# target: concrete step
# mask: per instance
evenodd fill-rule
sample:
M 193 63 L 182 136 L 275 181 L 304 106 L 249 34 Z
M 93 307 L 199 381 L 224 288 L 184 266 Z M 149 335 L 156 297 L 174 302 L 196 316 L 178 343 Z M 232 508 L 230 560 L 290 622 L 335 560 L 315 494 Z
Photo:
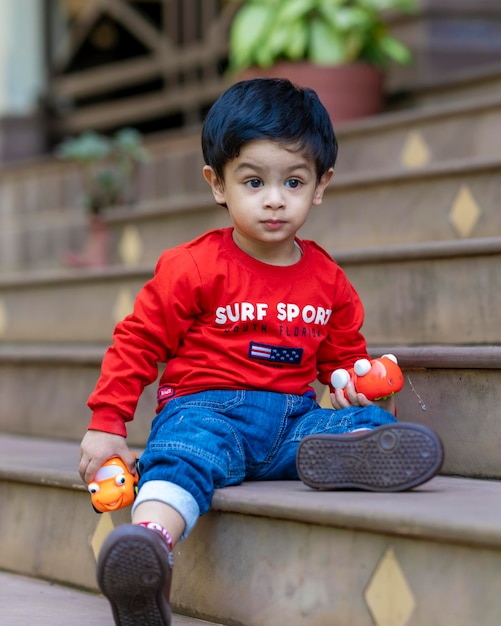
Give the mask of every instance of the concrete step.
M 500 230 L 487 181 L 500 167 L 495 163 L 501 156 L 499 123 L 501 95 L 488 93 L 468 100 L 455 100 L 387 114 L 338 126 L 337 131 L 340 147 L 334 183 L 322 210 L 314 211 L 321 222 L 306 232 L 338 247 L 375 244 L 373 232 L 382 243 L 415 240 L 482 236 Z M 138 204 L 135 208 L 111 210 L 108 217 L 113 225 L 113 262 L 153 262 L 161 250 L 191 238 L 209 228 L 227 224 L 226 212 L 215 204 L 201 173 L 203 163 L 198 129 L 181 137 L 167 135 L 151 139 L 148 144 L 153 157 L 141 172 L 137 190 Z M 48 159 L 4 169 L 0 183 L 0 266 L 10 271 L 34 267 L 59 267 L 65 263 L 68 251 L 80 252 L 84 249 L 87 225 L 86 217 L 80 203 L 83 182 L 74 166 Z M 376 217 L 376 226 L 367 217 L 367 206 Z M 425 185 L 431 195 L 423 192 L 422 184 L 431 178 L 436 182 Z M 436 219 L 435 228 L 430 228 L 430 214 Z M 466 174 L 471 160 L 475 173 Z M 378 224 L 387 225 L 388 220 L 393 227 L 378 228 Z M 415 172 L 408 180 L 405 172 Z M 326 239 L 325 230 L 333 232 Z M 445 169 L 437 166 L 445 161 Z M 331 217 L 324 217 L 325 208 Z
M 408 87 L 393 95 L 397 103 L 401 106 L 423 107 L 431 104 L 456 102 L 462 100 L 485 97 L 501 93 L 501 62 L 495 59 L 475 67 L 466 67 L 453 69 L 433 77 L 430 71 L 427 78 L 422 78 L 418 80 L 408 82 Z
M 2 626 L 25 626 L 29 624 L 35 624 L 39 626 L 70 626 L 112 626 L 114 623 L 107 600 L 102 596 L 95 594 L 41 580 L 13 574 L 8 572 L 0 572 L 0 581 L 2 605 Z M 213 623 L 178 615 L 172 615 L 172 626 L 217 626 Z
M 411 171 L 403 171 L 400 167 L 390 171 L 335 175 L 320 207 L 314 207 L 299 234 L 302 238 L 313 239 L 328 250 L 339 251 L 355 248 L 409 244 L 436 241 L 458 241 L 469 238 L 483 238 L 501 234 L 501 213 L 498 206 L 498 182 L 501 171 L 501 159 L 495 159 L 450 161 Z M 207 228 L 229 225 L 229 219 L 224 209 L 215 204 L 208 195 L 167 202 L 157 202 L 139 211 L 120 209 L 106 214 L 111 240 L 110 259 L 112 263 L 134 265 L 144 263 L 153 265 L 162 251 L 192 238 Z
M 500 129 L 501 107 L 501 92 L 474 97 L 448 100 L 391 112 L 344 124 L 335 129 L 339 145 L 338 160 L 336 164 L 336 175 L 356 172 L 390 170 L 400 167 L 406 170 L 418 169 L 431 164 L 456 159 L 470 159 L 496 157 L 501 155 Z
M 365 307 L 365 319 L 363 331 L 370 344 L 418 345 L 434 345 L 494 344 L 500 342 L 501 336 L 496 313 L 500 306 L 497 293 L 500 288 L 501 237 L 451 242 L 432 242 L 420 244 L 367 248 L 362 250 L 340 251 L 334 255 L 360 294 Z
M 499 345 L 483 346 L 424 346 L 406 347 L 381 344 L 370 346 L 370 352 L 374 357 L 390 352 L 396 355 L 404 371 L 406 383 L 398 398 L 399 419 L 425 424 L 436 430 L 443 439 L 446 452 L 443 474 L 501 479 L 501 460 L 497 443 L 501 437 L 501 425 L 498 418 L 499 388 L 501 381 L 501 349 Z M 0 433 L 79 442 L 87 427 L 90 415 L 85 402 L 98 379 L 103 347 L 1 345 L 0 350 L 0 394 L 2 401 L 0 412 Z M 147 440 L 156 405 L 156 385 L 146 389 L 139 403 L 134 421 L 128 425 L 128 439 L 131 445 L 142 448 Z M 328 394 L 322 386 L 316 385 L 320 403 L 327 408 L 331 406 Z
M 101 360 L 106 346 L 58 345 L 30 345 L 0 344 L 0 393 L 2 400 L 0 411 L 0 432 L 14 434 L 76 441 L 80 441 L 87 428 L 91 414 L 85 404 L 99 377 Z M 144 446 L 148 436 L 156 405 L 156 384 L 146 388 L 138 404 L 135 421 L 128 425 L 128 439 L 133 445 Z
M 387 88 L 402 89 L 407 87 L 411 93 L 419 91 L 419 86 L 425 82 L 429 84 L 431 77 L 434 83 L 455 84 L 461 76 L 465 80 L 480 72 L 485 73 L 486 69 L 499 71 L 501 56 L 498 43 L 501 32 L 501 15 L 498 0 L 434 0 L 419 2 L 419 10 L 412 14 L 400 15 L 390 21 L 392 34 L 406 43 L 412 50 L 413 62 L 405 66 L 391 64 L 387 69 Z M 462 97 L 462 90 L 458 87 L 451 96 Z M 495 84 L 490 83 L 491 90 L 496 88 Z M 442 90 L 448 91 L 445 85 Z
M 348 624 L 386 626 L 433 624 L 437 626 L 498 625 L 501 606 L 499 587 L 501 580 L 501 482 L 439 477 L 412 492 L 392 494 L 353 492 L 315 492 L 298 481 L 245 484 L 215 492 L 211 511 L 201 519 L 190 537 L 177 546 L 172 598 L 176 612 L 217 622 L 255 626 L 344 626 Z M 112 526 L 128 521 L 128 511 L 98 516 L 90 509 L 89 498 L 76 473 L 78 446 L 65 443 L 0 436 L 0 494 L 3 502 L 9 502 L 0 515 L 0 569 L 95 591 L 95 555 Z
M 491 344 L 500 342 L 501 334 L 496 312 L 501 306 L 501 275 L 498 270 L 501 256 L 501 237 L 494 237 L 447 242 L 436 242 L 336 251 L 334 256 L 360 293 L 366 309 L 364 332 L 369 344 L 388 343 L 399 345 L 441 344 Z M 39 344 L 108 344 L 115 324 L 131 311 L 136 293 L 152 274 L 152 266 L 143 265 L 135 267 L 112 267 L 100 270 L 32 272 L 0 278 L 0 337 L 4 343 Z
M 311 211 L 307 222 L 301 231 L 302 237 L 314 239 L 327 249 L 333 251 L 357 248 L 488 237 L 501 233 L 501 213 L 498 206 L 498 182 L 501 169 L 501 158 L 479 160 L 467 159 L 443 162 L 420 169 L 406 172 L 398 168 L 392 171 L 356 173 L 352 175 L 335 176 L 321 206 Z

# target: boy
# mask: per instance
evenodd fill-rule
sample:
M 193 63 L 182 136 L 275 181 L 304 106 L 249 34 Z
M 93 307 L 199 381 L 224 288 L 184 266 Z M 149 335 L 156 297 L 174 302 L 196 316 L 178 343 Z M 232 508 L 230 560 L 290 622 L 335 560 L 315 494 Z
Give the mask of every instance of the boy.
M 138 294 L 133 313 L 115 327 L 114 341 L 103 360 L 101 376 L 88 402 L 93 413 L 89 429 L 82 441 L 80 474 L 88 483 L 102 463 L 111 456 L 120 456 L 133 472 L 135 463 L 125 442 L 127 421 L 131 421 L 143 387 L 156 380 L 158 362 L 167 363 L 158 388 L 158 410 L 145 451 L 139 463 L 140 489 L 133 507 L 132 522 L 111 532 L 100 553 L 97 573 L 99 585 L 111 604 L 116 624 L 170 624 L 169 594 L 173 544 L 189 535 L 199 516 L 208 511 L 214 489 L 251 480 L 297 479 L 296 457 L 300 440 L 304 458 L 317 457 L 317 464 L 298 459 L 305 482 L 320 488 L 336 488 L 335 470 L 321 454 L 326 445 L 330 454 L 349 441 L 351 454 L 377 444 L 369 479 L 364 468 L 354 467 L 347 481 L 358 488 L 387 490 L 385 470 L 391 465 L 394 476 L 390 490 L 404 490 L 430 479 L 440 469 L 443 450 L 436 434 L 420 426 L 396 423 L 393 398 L 372 403 L 349 384 L 346 398 L 342 389 L 332 390 L 333 410 L 319 408 L 311 383 L 317 378 L 326 385 L 334 368 L 352 367 L 355 360 L 369 357 L 362 334 L 363 310 L 358 295 L 330 255 L 315 244 L 295 237 L 313 207 L 320 204 L 333 173 L 338 148 L 330 119 L 315 93 L 280 79 L 258 79 L 234 84 L 213 105 L 202 128 L 203 172 L 217 203 L 227 208 L 234 227 L 212 231 L 161 255 L 154 277 Z M 416 471 L 403 440 L 422 458 Z

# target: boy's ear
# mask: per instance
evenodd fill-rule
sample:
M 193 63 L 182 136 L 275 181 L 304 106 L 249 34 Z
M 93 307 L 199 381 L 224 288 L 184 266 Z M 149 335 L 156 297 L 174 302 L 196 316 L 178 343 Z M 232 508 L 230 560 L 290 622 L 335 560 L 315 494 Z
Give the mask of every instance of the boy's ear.
M 225 200 L 224 187 L 222 183 L 211 166 L 205 165 L 203 168 L 203 175 L 205 179 L 210 185 L 215 199 L 218 204 L 225 204 Z
M 325 190 L 329 184 L 331 180 L 334 173 L 334 168 L 330 168 L 328 171 L 323 174 L 321 178 L 316 187 L 313 199 L 313 205 L 320 205 L 322 201 Z

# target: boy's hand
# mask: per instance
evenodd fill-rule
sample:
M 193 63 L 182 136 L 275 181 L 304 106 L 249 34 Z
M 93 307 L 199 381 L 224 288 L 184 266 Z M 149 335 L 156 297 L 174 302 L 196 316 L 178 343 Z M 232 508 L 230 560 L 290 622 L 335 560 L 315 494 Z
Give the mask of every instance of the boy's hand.
M 120 435 L 94 430 L 89 430 L 82 439 L 81 446 L 81 455 L 79 469 L 80 476 L 87 485 L 92 480 L 96 472 L 106 460 L 114 456 L 120 457 L 127 466 L 130 472 L 135 475 L 136 474 L 135 459 L 127 446 L 125 438 Z
M 350 381 L 346 387 L 346 394 L 348 398 L 345 397 L 344 389 L 335 389 L 335 392 L 330 394 L 332 404 L 334 409 L 338 410 L 352 406 L 368 406 L 374 404 L 394 415 L 396 412 L 395 401 L 394 396 L 381 400 L 373 401 L 368 400 L 364 394 L 356 392 L 353 382 Z

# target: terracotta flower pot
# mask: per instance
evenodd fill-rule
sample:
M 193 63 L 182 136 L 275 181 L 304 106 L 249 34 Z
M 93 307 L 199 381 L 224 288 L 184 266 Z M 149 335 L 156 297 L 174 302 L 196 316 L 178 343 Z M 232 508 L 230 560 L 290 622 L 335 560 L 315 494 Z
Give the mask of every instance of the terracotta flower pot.
M 335 66 L 320 66 L 305 62 L 297 63 L 281 62 L 269 68 L 251 68 L 240 75 L 239 79 L 248 79 L 261 77 L 282 78 L 287 78 L 296 84 L 314 89 L 329 113 L 333 124 L 376 114 L 382 111 L 384 102 L 384 75 L 381 69 L 368 64 L 359 63 Z
M 109 262 L 109 243 L 110 238 L 109 227 L 106 221 L 99 215 L 90 215 L 88 219 L 88 228 L 86 240 L 82 252 L 78 253 L 71 251 L 67 251 L 65 255 L 65 263 L 70 266 L 77 267 L 105 267 Z

